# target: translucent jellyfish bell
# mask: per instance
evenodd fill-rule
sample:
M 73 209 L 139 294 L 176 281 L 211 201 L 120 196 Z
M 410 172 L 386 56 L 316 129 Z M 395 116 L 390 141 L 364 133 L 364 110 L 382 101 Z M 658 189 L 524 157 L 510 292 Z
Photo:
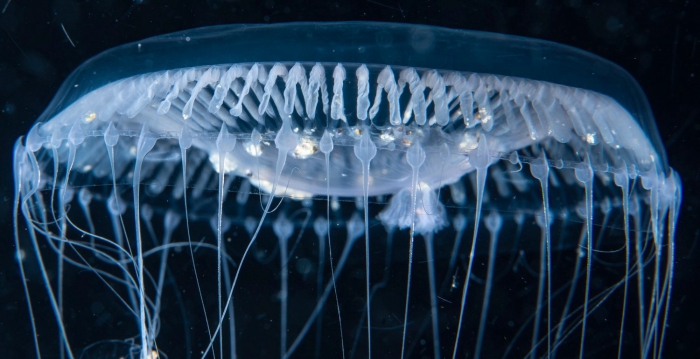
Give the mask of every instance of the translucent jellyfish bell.
M 487 353 L 503 357 L 583 357 L 593 349 L 642 358 L 661 357 L 671 291 L 674 233 L 681 193 L 680 179 L 667 163 L 648 103 L 636 82 L 621 68 L 592 54 L 550 42 L 496 34 L 413 25 L 353 22 L 218 26 L 184 31 L 118 47 L 88 61 L 73 73 L 27 135 L 15 144 L 16 212 L 24 217 L 55 320 L 49 325 L 30 314 L 36 333 L 58 331 L 59 343 L 38 342 L 38 352 L 76 356 L 84 349 L 117 348 L 111 339 L 120 338 L 143 359 L 159 353 L 177 357 L 191 352 L 203 357 L 355 357 L 478 356 Z M 88 314 L 84 323 L 72 317 L 81 304 L 65 299 L 86 284 L 95 289 L 84 294 L 124 324 L 103 334 Z M 620 343 L 608 344 L 597 332 Z M 426 246 L 413 246 L 418 237 Z

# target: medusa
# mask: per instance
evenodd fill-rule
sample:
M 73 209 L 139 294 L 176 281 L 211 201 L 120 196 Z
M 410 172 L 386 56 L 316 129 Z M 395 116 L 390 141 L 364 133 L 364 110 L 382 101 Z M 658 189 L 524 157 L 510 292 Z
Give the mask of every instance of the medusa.
M 667 165 L 645 97 L 626 72 L 595 56 L 557 44 L 500 35 L 396 24 L 337 23 L 212 27 L 163 36 L 114 49 L 87 62 L 68 79 L 52 104 L 15 148 L 16 212 L 24 217 L 34 260 L 56 321 L 53 326 L 34 321 L 37 333 L 58 331 L 58 344 L 37 343 L 37 350 L 57 351 L 72 357 L 112 349 L 143 358 L 158 355 L 273 357 L 458 356 L 537 357 L 543 355 L 583 356 L 599 340 L 613 352 L 653 358 L 661 355 L 672 273 L 674 231 L 681 191 L 679 178 Z M 99 319 L 82 322 L 74 309 L 88 306 Z M 84 303 L 66 300 L 67 294 L 82 287 Z M 127 345 L 105 341 L 130 338 Z

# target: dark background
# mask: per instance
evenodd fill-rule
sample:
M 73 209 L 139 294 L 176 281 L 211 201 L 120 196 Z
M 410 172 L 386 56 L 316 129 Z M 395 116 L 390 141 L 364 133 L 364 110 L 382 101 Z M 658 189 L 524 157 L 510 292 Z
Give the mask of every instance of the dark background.
M 242 1 L 230 0 L 189 1 L 67 0 L 42 1 L 26 0 L 0 1 L 0 59 L 0 284 L 0 358 L 20 358 L 33 355 L 33 345 L 26 306 L 14 253 L 12 235 L 12 205 L 11 152 L 15 139 L 27 132 L 69 73 L 88 58 L 114 46 L 165 33 L 214 24 L 361 20 L 402 22 L 489 31 L 544 39 L 571 45 L 594 53 L 621 65 L 637 79 L 649 98 L 671 166 L 680 173 L 684 186 L 684 196 L 676 243 L 676 264 L 671 311 L 664 355 L 670 358 L 700 358 L 700 293 L 695 280 L 700 271 L 700 251 L 698 247 L 700 199 L 697 194 L 700 177 L 700 28 L 700 1 L 611 1 L 561 0 L 475 1 L 356 0 L 351 2 L 329 1 L 277 0 Z

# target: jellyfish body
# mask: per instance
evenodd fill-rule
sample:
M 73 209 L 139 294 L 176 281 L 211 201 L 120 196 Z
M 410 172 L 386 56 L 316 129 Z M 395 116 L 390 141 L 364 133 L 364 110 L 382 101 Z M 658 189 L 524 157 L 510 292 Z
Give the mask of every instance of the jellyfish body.
M 99 350 L 99 343 L 144 359 L 167 354 L 177 357 L 465 357 L 581 357 L 602 346 L 619 356 L 661 357 L 671 292 L 675 225 L 681 196 L 680 178 L 667 166 L 647 103 L 637 84 L 623 70 L 595 56 L 557 44 L 499 35 L 395 24 L 334 23 L 213 27 L 160 37 L 114 49 L 86 63 L 70 77 L 48 110 L 15 146 L 15 236 L 18 250 L 31 251 L 55 319 L 53 326 L 36 319 L 33 301 L 28 305 L 36 334 L 57 333 L 58 343 L 37 342 L 37 352 L 57 351 L 68 357 Z M 80 315 L 95 316 L 96 306 L 105 320 L 81 322 Z M 107 340 L 130 338 L 129 351 Z M 27 239 L 19 234 L 21 216 L 27 225 Z M 85 291 L 78 302 L 72 299 L 76 290 Z M 89 304 L 93 314 L 78 311 Z

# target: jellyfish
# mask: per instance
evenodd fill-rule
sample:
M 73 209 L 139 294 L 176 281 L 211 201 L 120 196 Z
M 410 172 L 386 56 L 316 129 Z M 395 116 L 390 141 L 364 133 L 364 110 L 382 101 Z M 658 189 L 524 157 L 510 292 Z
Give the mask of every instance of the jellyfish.
M 251 358 L 583 357 L 589 355 L 650 358 L 662 357 L 672 289 L 675 231 L 682 191 L 679 175 L 668 166 L 648 103 L 636 82 L 622 68 L 591 54 L 556 43 L 504 35 L 415 25 L 355 22 L 215 26 L 156 37 L 110 50 L 86 62 L 68 78 L 50 105 L 14 149 L 14 237 L 37 354 L 70 358 L 126 357 Z

